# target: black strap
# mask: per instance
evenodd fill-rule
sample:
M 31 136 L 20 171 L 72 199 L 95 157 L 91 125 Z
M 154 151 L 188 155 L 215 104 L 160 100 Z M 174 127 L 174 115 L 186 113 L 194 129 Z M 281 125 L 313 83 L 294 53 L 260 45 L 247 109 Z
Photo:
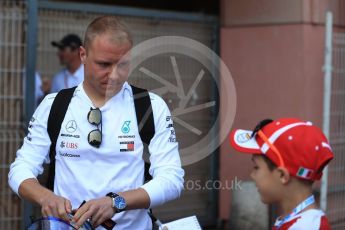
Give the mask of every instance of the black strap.
M 145 163 L 145 171 L 144 178 L 146 182 L 152 179 L 152 177 L 149 172 L 150 165 L 149 160 L 149 155 L 148 146 L 155 133 L 154 120 L 151 103 L 151 100 L 148 91 L 131 85 L 134 97 L 134 102 L 137 120 L 139 133 L 144 147 L 143 156 Z
M 145 182 L 153 179 L 149 172 L 150 165 L 149 156 L 148 146 L 155 133 L 154 119 L 152 109 L 151 100 L 148 91 L 131 85 L 133 93 L 137 120 L 139 133 L 144 146 L 143 154 L 143 158 L 145 162 L 144 173 L 144 178 Z M 152 229 L 158 229 L 154 219 L 156 219 L 153 214 L 151 208 L 148 211 L 151 219 L 152 225 Z
M 54 187 L 55 169 L 56 142 L 61 129 L 61 125 L 63 121 L 68 107 L 75 91 L 76 87 L 65 89 L 58 92 L 55 98 L 50 111 L 48 119 L 47 129 L 51 142 L 50 150 L 49 154 L 50 160 L 50 165 L 48 175 L 48 179 L 46 185 L 47 188 L 53 191 Z

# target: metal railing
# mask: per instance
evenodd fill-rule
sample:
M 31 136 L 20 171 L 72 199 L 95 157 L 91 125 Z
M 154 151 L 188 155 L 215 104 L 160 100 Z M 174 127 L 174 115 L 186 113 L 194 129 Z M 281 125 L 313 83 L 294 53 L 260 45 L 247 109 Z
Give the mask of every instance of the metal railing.
M 332 13 L 328 12 L 327 14 L 326 27 L 326 38 L 325 61 L 324 72 L 325 70 L 324 111 L 324 131 L 330 141 L 334 154 L 334 159 L 327 168 L 322 179 L 321 192 L 321 208 L 326 210 L 328 217 L 333 229 L 345 229 L 345 164 L 345 33 L 332 31 Z

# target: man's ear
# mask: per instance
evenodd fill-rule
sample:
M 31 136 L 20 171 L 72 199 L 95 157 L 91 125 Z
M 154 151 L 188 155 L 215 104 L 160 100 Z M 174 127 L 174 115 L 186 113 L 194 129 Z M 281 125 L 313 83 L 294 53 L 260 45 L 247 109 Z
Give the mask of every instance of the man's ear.
M 85 64 L 86 58 L 86 49 L 82 46 L 80 46 L 79 51 L 80 58 L 82 63 Z
M 282 184 L 286 184 L 290 181 L 291 177 L 287 169 L 282 167 L 277 167 L 279 168 L 276 168 L 279 179 Z

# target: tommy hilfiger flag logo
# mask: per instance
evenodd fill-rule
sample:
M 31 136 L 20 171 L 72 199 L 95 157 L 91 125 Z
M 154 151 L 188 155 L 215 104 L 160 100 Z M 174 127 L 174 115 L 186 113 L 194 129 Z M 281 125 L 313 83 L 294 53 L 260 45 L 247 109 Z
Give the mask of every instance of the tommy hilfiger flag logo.
M 313 170 L 308 169 L 301 167 L 300 167 L 297 173 L 297 176 L 308 179 L 310 179 L 313 172 Z
M 134 151 L 134 141 L 123 141 L 125 142 L 120 142 L 120 152 L 123 152 Z

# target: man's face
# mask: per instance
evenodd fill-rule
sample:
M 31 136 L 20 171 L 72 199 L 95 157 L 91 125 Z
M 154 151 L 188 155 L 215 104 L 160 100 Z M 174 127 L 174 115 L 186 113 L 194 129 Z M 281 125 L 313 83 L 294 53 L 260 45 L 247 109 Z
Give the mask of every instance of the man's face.
M 128 79 L 129 67 L 129 58 L 127 53 L 131 48 L 130 42 L 125 41 L 120 44 L 112 39 L 110 34 L 103 34 L 95 37 L 87 49 L 81 46 L 80 53 L 81 60 L 84 64 L 84 70 L 85 74 L 84 81 L 93 91 L 98 96 L 112 96 L 121 90 L 124 83 Z
M 67 46 L 66 47 L 60 48 L 58 50 L 57 55 L 59 59 L 61 65 L 66 66 L 67 66 L 71 63 L 74 58 L 78 57 L 78 49 L 72 49 L 71 47 Z

